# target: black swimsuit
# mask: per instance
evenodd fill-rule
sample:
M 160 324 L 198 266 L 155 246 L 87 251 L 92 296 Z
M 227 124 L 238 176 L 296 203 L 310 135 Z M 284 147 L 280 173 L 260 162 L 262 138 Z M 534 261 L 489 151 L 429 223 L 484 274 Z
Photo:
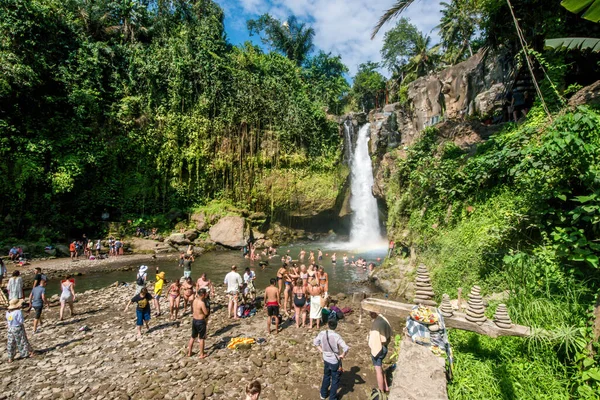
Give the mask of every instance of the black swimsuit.
M 306 297 L 304 293 L 294 293 L 294 305 L 297 307 L 303 307 L 306 303 Z

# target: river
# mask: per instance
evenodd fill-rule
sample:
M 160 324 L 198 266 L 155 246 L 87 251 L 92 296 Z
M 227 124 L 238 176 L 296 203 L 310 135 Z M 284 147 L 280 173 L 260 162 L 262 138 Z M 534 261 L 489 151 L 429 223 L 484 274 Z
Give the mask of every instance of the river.
M 311 242 L 309 243 L 298 243 L 278 248 L 278 256 L 271 259 L 268 265 L 263 271 L 256 261 L 252 263 L 248 260 L 243 258 L 240 251 L 212 251 L 197 257 L 192 266 L 192 279 L 197 279 L 201 273 L 206 272 L 208 277 L 216 284 L 222 283 L 225 275 L 229 272 L 232 265 L 237 265 L 239 274 L 243 274 L 245 267 L 254 267 L 257 275 L 255 283 L 258 289 L 263 289 L 269 285 L 269 280 L 276 276 L 276 272 L 281 264 L 281 255 L 287 254 L 289 249 L 292 258 L 296 261 L 302 247 L 306 252 L 305 263 L 308 264 L 308 257 L 310 250 L 314 251 L 316 258 L 319 247 L 323 252 L 324 258 L 319 264 L 324 266 L 325 270 L 329 275 L 329 292 L 335 294 L 342 292 L 349 294 L 360 291 L 371 292 L 378 290 L 371 285 L 365 284 L 357 285 L 356 282 L 364 282 L 368 276 L 368 271 L 360 267 L 342 264 L 342 255 L 347 254 L 349 259 L 363 257 L 368 261 L 379 265 L 378 258 L 384 259 L 387 249 L 385 244 L 367 249 L 349 249 L 346 243 L 333 242 L 323 243 Z M 88 272 L 76 278 L 76 292 L 102 288 L 117 282 L 126 282 L 132 285 L 136 276 L 136 271 L 106 271 L 102 272 Z M 173 254 L 168 257 L 143 262 L 149 267 L 149 279 L 154 280 L 154 271 L 157 266 L 165 272 L 168 282 L 183 275 L 177 261 L 178 254 Z M 47 292 L 49 296 L 60 292 L 60 283 L 50 279 L 47 288 Z M 130 265 L 137 267 L 141 264 L 129 262 L 111 264 L 116 268 Z M 332 264 L 330 257 L 334 251 L 337 256 L 337 264 Z

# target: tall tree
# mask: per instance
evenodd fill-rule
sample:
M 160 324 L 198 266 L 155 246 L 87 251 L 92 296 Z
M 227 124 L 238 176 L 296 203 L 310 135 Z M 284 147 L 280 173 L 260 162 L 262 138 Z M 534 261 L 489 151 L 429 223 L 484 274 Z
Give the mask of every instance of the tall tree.
M 372 62 L 368 62 L 359 65 L 357 74 L 354 78 L 351 94 L 359 107 L 365 112 L 367 112 L 376 107 L 377 103 L 382 103 L 385 98 L 384 94 L 386 83 L 385 77 L 377 71 L 379 64 Z
M 264 14 L 257 19 L 247 21 L 247 27 L 251 35 L 256 34 L 260 36 L 263 43 L 270 46 L 274 49 L 281 52 L 299 65 L 303 63 L 313 48 L 313 40 L 315 33 L 314 29 L 305 23 L 301 23 L 295 16 L 290 16 L 284 23 L 268 14 Z
M 441 42 L 446 51 L 446 57 L 449 62 L 453 64 L 466 58 L 467 55 L 472 56 L 474 52 L 471 42 L 480 24 L 480 13 L 479 4 L 480 0 L 451 0 L 451 3 L 442 2 L 442 17 L 440 23 L 437 27 L 440 30 Z
M 328 111 L 334 113 L 339 113 L 341 102 L 343 97 L 348 91 L 350 87 L 344 75 L 348 72 L 348 68 L 343 63 L 340 55 L 332 56 L 331 53 L 325 53 L 321 50 L 316 56 L 308 59 L 303 70 L 304 75 L 310 85 L 315 96 L 327 105 Z

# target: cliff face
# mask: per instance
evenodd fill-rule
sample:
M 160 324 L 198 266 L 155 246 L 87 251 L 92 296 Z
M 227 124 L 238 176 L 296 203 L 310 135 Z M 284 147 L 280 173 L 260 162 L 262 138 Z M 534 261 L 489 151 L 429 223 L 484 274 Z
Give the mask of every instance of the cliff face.
M 418 79 L 408 86 L 408 101 L 386 105 L 383 109 L 372 111 L 368 117 L 371 127 L 370 153 L 374 156 L 374 166 L 375 183 L 373 189 L 374 195 L 384 203 L 384 197 L 386 181 L 393 170 L 396 157 L 404 157 L 404 149 L 414 143 L 426 127 L 436 125 L 444 138 L 455 141 L 461 148 L 468 148 L 485 139 L 497 129 L 488 127 L 478 122 L 467 121 L 469 116 L 489 117 L 502 110 L 506 88 L 512 77 L 512 67 L 510 61 L 502 56 L 480 52 L 467 60 L 454 66 Z

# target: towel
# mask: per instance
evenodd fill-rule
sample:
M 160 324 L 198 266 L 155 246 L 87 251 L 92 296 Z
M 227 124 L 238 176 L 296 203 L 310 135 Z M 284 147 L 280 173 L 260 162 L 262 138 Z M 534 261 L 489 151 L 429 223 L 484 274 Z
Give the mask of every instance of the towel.
M 376 357 L 382 349 L 383 345 L 387 345 L 392 335 L 392 330 L 391 326 L 389 322 L 383 315 L 379 314 L 374 320 L 371 327 L 368 338 L 368 343 L 373 357 Z

